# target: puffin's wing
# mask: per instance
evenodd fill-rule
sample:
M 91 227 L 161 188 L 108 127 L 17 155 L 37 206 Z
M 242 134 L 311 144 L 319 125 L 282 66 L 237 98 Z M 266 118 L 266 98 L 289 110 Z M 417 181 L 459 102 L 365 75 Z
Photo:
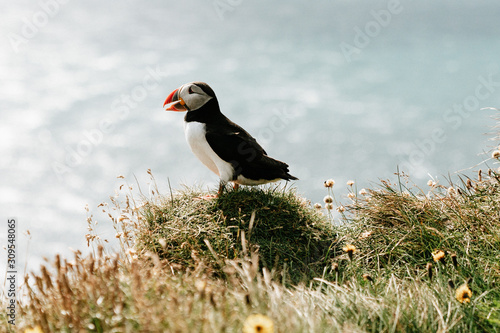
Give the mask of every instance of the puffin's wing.
M 241 174 L 246 177 L 254 180 L 265 179 L 269 180 L 280 179 L 292 180 L 297 178 L 288 173 L 288 165 L 285 163 L 272 158 L 267 155 L 265 151 L 250 134 L 242 129 L 239 131 L 235 131 L 223 133 L 217 132 L 207 132 L 206 137 L 207 141 L 216 154 L 224 160 L 232 165 L 235 170 L 234 178 Z
M 217 132 L 207 132 L 206 137 L 207 141 L 212 149 L 224 160 L 230 163 L 236 162 L 240 164 L 246 164 L 251 161 L 259 160 L 265 155 L 267 155 L 265 150 L 261 147 L 253 137 L 241 128 L 239 131 L 231 131 L 223 133 Z

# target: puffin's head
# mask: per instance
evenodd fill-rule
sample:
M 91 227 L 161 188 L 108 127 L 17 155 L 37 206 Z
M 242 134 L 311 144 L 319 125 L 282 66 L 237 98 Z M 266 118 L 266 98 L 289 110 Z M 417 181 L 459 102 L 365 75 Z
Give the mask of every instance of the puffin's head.
M 212 99 L 216 99 L 215 94 L 211 88 L 205 82 L 192 82 L 183 85 L 169 94 L 164 103 L 163 107 L 170 111 L 192 111 L 200 109 Z

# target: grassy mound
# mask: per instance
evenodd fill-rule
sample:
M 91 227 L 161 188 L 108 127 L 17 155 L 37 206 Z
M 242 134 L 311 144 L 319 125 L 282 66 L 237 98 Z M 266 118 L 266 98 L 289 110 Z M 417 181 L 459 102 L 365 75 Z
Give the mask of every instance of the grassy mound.
M 257 253 L 263 266 L 281 273 L 283 279 L 296 283 L 312 277 L 321 276 L 325 266 L 339 250 L 336 234 L 331 224 L 326 221 L 303 199 L 296 195 L 293 190 L 287 190 L 276 187 L 261 188 L 241 188 L 236 191 L 230 191 L 214 199 L 204 199 L 205 193 L 188 189 L 171 197 L 164 197 L 156 204 L 149 202 L 144 206 L 143 212 L 147 226 L 137 236 L 139 250 L 151 251 L 175 265 L 180 265 L 185 268 L 193 268 L 200 261 L 204 262 L 216 276 L 222 276 L 226 260 L 242 258 L 253 252 Z

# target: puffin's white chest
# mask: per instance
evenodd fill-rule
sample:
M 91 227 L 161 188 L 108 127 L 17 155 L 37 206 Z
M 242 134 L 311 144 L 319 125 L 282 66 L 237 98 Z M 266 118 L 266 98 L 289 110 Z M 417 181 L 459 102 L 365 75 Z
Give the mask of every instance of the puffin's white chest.
M 232 180 L 234 170 L 230 163 L 223 160 L 215 153 L 206 140 L 206 125 L 198 122 L 185 122 L 184 125 L 186 139 L 192 151 L 199 160 L 213 172 L 217 174 L 225 182 Z

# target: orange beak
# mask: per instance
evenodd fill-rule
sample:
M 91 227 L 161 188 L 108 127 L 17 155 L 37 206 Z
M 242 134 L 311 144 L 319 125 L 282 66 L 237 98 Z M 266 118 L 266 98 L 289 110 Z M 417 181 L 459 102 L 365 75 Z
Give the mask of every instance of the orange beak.
M 186 104 L 183 99 L 178 96 L 179 89 L 176 89 L 170 93 L 164 103 L 163 107 L 167 109 L 164 110 L 170 111 L 174 111 L 179 112 L 188 111 Z

